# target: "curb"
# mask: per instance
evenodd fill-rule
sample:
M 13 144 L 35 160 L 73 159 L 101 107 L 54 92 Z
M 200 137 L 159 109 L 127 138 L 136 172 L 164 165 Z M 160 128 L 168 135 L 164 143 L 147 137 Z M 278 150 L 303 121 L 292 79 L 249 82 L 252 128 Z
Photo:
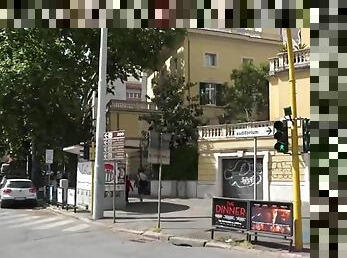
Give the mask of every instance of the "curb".
M 171 237 L 174 237 L 171 235 L 150 231 L 145 231 L 142 235 L 148 238 L 150 238 L 154 239 L 168 242 L 169 241 Z
M 247 249 L 237 246 L 229 245 L 229 244 L 214 240 L 198 239 L 193 238 L 176 236 L 150 231 L 145 231 L 114 227 L 114 224 L 106 225 L 100 222 L 87 218 L 82 217 L 77 214 L 73 213 L 69 213 L 64 210 L 56 209 L 55 206 L 50 205 L 46 205 L 46 208 L 50 211 L 54 213 L 74 218 L 82 221 L 86 223 L 92 223 L 109 229 L 114 232 L 120 232 L 132 234 L 142 236 L 153 239 L 168 242 L 174 245 L 180 246 L 203 247 L 211 248 L 230 249 L 228 250 L 235 249 L 241 251 L 247 251 L 252 252 L 256 255 L 257 254 L 266 254 L 270 252 L 272 253 L 274 252 L 269 251 L 253 249 Z M 288 253 L 278 252 L 280 257 L 304 258 L 309 257 L 301 254 L 293 253 Z
M 169 242 L 175 245 L 182 246 L 200 247 L 205 247 L 207 240 L 199 239 L 198 239 L 183 237 L 174 236 L 169 238 Z
M 228 244 L 222 242 L 216 241 L 212 241 L 214 240 L 207 242 L 205 245 L 205 247 L 216 248 L 227 249 L 231 249 L 231 246 Z

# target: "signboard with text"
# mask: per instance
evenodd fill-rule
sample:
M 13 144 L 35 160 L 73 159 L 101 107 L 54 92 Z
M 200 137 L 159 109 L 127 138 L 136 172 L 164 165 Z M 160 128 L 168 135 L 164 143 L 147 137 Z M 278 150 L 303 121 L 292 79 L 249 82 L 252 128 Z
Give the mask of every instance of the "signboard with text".
M 237 138 L 256 137 L 266 136 L 270 136 L 274 135 L 274 127 L 272 126 L 267 126 L 263 127 L 247 128 L 240 128 L 234 129 L 233 136 Z
M 121 160 L 125 159 L 125 132 L 124 130 L 120 130 L 118 131 L 106 132 L 104 135 L 104 160 Z
M 221 198 L 213 198 L 212 224 L 213 225 L 219 227 L 228 228 L 243 229 L 248 230 L 248 202 L 244 200 L 239 199 Z

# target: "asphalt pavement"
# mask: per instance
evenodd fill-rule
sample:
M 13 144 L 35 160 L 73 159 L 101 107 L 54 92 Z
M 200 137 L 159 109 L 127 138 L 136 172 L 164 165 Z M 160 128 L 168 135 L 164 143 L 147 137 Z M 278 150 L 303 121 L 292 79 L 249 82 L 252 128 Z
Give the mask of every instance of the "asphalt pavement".
M 56 214 L 42 208 L 32 209 L 24 207 L 25 208 L 7 209 L 0 209 L 0 235 L 1 257 L 12 258 L 16 258 L 20 257 L 27 258 L 47 257 L 50 258 L 66 258 L 70 257 L 77 258 L 87 258 L 92 257 L 101 258 L 116 257 L 123 258 L 140 257 L 149 258 L 161 257 L 170 258 L 187 256 L 186 257 L 212 258 L 235 257 L 265 257 L 260 254 L 248 253 L 241 250 L 228 250 L 213 248 L 207 248 L 175 246 L 171 244 L 149 238 L 123 233 L 113 231 L 105 227 L 79 220 L 74 218 Z M 277 253 L 266 257 L 279 257 Z

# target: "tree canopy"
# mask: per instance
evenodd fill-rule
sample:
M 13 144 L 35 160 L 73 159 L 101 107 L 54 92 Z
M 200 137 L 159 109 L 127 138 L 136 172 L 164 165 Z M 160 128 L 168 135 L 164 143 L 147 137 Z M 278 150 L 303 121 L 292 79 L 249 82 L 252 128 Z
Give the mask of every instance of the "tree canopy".
M 185 78 L 178 73 L 171 73 L 164 70 L 160 72 L 160 75 L 155 78 L 153 82 L 154 87 L 153 88 L 154 97 L 151 101 L 158 107 L 159 113 L 150 113 L 152 114 L 142 116 L 142 118 L 149 123 L 154 130 L 165 133 L 173 133 L 175 141 L 175 146 L 183 146 L 194 143 L 198 137 L 197 126 L 202 125 L 202 108 L 196 103 L 196 97 L 193 97 L 190 102 L 186 94 L 186 90 L 188 86 L 185 82 Z
M 268 65 L 262 64 L 259 67 L 247 62 L 242 65 L 239 69 L 234 69 L 230 75 L 231 81 L 231 85 L 225 85 L 224 90 L 224 103 L 226 104 L 224 107 L 225 111 L 223 116 L 220 119 L 220 123 L 232 123 L 264 120 L 268 119 L 268 107 L 269 103 L 268 84 L 267 78 L 269 69 Z
M 34 29 L 0 29 L 0 156 L 10 152 L 21 158 L 30 153 L 30 146 L 34 141 L 39 152 L 46 148 L 61 149 L 65 146 L 78 143 L 89 138 L 91 134 L 91 124 L 88 104 L 92 96 L 92 92 L 97 88 L 100 35 L 100 29 Z M 108 40 L 107 80 L 112 81 L 117 79 L 126 80 L 129 75 L 139 78 L 142 69 L 156 69 L 160 58 L 160 51 L 166 47 L 170 48 L 180 41 L 185 32 L 184 30 L 166 29 L 109 29 Z

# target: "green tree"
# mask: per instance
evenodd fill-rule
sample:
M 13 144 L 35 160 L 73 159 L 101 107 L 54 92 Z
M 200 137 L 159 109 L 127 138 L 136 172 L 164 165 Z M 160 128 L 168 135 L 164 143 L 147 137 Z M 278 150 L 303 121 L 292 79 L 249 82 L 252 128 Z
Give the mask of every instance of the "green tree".
M 260 66 L 256 66 L 250 63 L 245 63 L 238 69 L 233 69 L 231 75 L 231 85 L 226 84 L 224 88 L 224 99 L 225 105 L 224 107 L 225 111 L 223 116 L 219 119 L 221 123 L 233 123 L 263 120 L 268 119 L 269 94 L 268 93 L 268 82 L 267 78 L 269 69 L 267 65 L 261 64 Z
M 15 30 L 1 29 L 0 37 L 0 128 L 2 143 L 0 149 L 4 154 L 10 152 L 16 155 L 20 159 L 30 153 L 30 146 L 34 154 L 38 156 L 38 161 L 42 161 L 45 148 L 51 148 L 60 150 L 64 147 L 91 138 L 91 122 L 89 114 L 89 102 L 98 82 L 98 69 L 100 30 L 96 29 L 19 29 Z M 117 79 L 126 80 L 129 74 L 139 79 L 139 72 L 144 69 L 155 69 L 160 58 L 159 52 L 165 47 L 172 47 L 184 34 L 184 30 L 136 29 L 110 29 L 108 37 L 108 51 L 107 80 L 111 81 Z M 63 154 L 58 151 L 57 155 L 64 160 Z M 109 93 L 114 89 L 110 88 Z
M 197 97 L 190 98 L 186 96 L 186 91 L 188 86 L 185 82 L 185 78 L 176 73 L 170 73 L 165 71 L 161 71 L 159 76 L 156 77 L 153 82 L 154 87 L 153 88 L 154 97 L 152 101 L 158 108 L 160 112 L 142 116 L 141 118 L 149 123 L 154 130 L 165 133 L 172 133 L 174 136 L 174 146 L 182 146 L 194 144 L 198 137 L 197 126 L 202 124 L 201 116 L 203 115 L 202 108 L 196 103 Z

